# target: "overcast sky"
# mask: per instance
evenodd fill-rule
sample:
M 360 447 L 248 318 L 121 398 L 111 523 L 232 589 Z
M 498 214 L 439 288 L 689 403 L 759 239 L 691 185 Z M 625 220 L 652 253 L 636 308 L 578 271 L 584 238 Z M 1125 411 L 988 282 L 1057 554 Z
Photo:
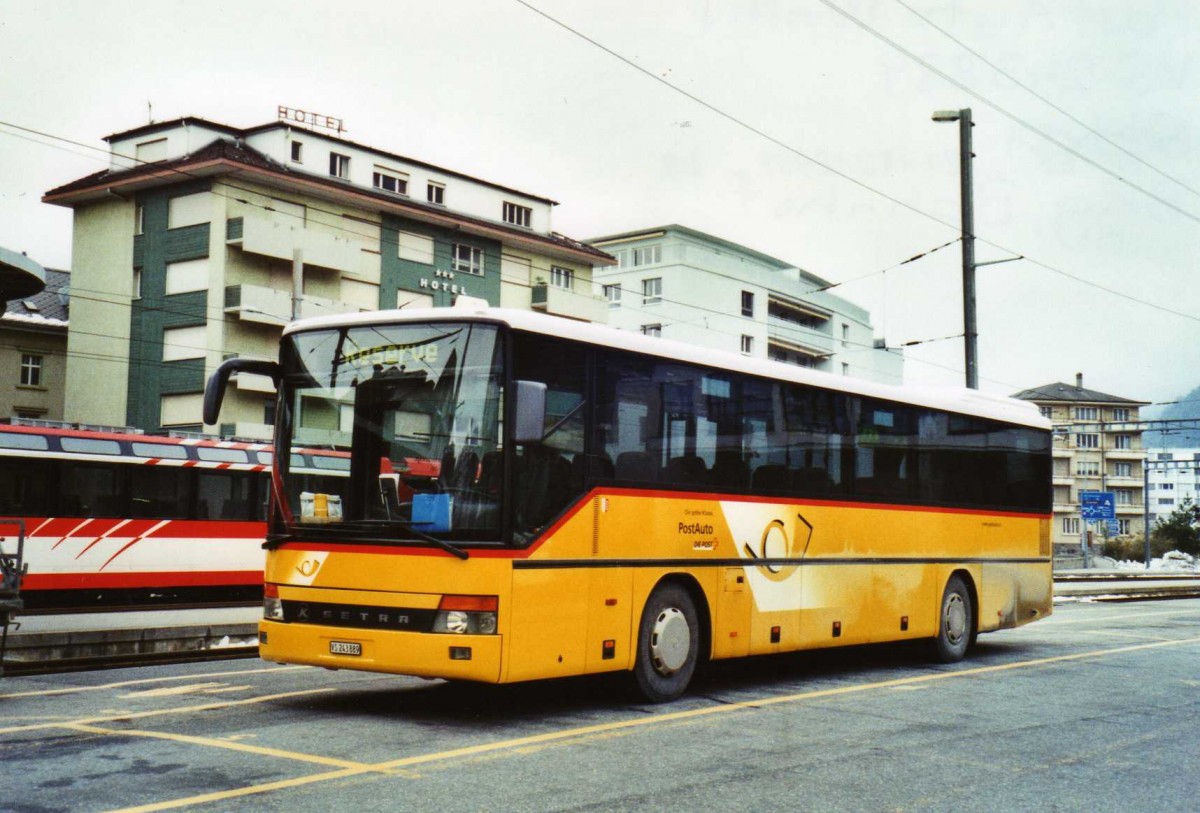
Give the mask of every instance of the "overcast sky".
M 344 118 L 350 139 L 558 200 L 554 229 L 580 239 L 675 222 L 746 245 L 845 285 L 834 291 L 867 307 L 889 346 L 962 333 L 961 256 L 957 245 L 884 274 L 874 273 L 958 237 L 958 126 L 931 122 L 932 110 L 971 107 L 974 114 L 976 229 L 980 262 L 1022 253 L 1028 260 L 979 269 L 980 386 L 1000 394 L 1085 374 L 1085 386 L 1134 399 L 1166 402 L 1200 384 L 1200 286 L 1195 282 L 1200 228 L 1200 60 L 1196 59 L 1200 6 L 1193 0 L 1130 3 L 1125 0 L 997 0 L 988 4 L 929 0 L 663 1 L 529 0 L 529 4 L 593 41 L 589 42 L 515 0 L 200 3 L 0 0 L 0 243 L 52 267 L 71 267 L 71 212 L 39 202 L 44 191 L 104 167 L 101 149 L 105 134 L 190 114 L 239 127 L 269 122 L 281 104 Z M 906 379 L 912 384 L 959 384 L 962 380 L 962 340 L 950 339 L 907 348 Z M 963 44 L 1103 137 L 1096 136 L 962 48 Z

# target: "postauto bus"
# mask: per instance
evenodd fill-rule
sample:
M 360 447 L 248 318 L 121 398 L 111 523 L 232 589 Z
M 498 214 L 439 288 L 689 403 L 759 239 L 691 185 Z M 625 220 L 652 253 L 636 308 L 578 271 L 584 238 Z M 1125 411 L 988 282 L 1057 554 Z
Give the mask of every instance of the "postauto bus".
M 230 359 L 211 377 L 204 422 L 216 423 L 227 378 L 238 371 L 270 375 L 278 384 L 278 408 L 260 640 L 262 657 L 271 661 L 496 683 L 625 670 L 646 700 L 667 702 L 684 692 L 698 665 L 708 660 L 875 642 L 925 639 L 941 662 L 960 660 L 980 633 L 1026 624 L 1051 613 L 1051 436 L 1048 422 L 1026 403 L 965 390 L 908 390 L 523 311 L 457 307 L 364 313 L 296 322 L 285 330 L 278 362 Z M 334 473 L 291 468 L 294 449 L 349 456 L 350 466 Z

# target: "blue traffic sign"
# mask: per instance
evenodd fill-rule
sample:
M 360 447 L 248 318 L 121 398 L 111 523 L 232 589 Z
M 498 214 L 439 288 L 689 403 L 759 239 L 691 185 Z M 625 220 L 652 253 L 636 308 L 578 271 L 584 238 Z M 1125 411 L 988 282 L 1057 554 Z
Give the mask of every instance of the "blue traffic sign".
M 1081 491 L 1079 494 L 1082 520 L 1086 521 L 1111 520 L 1116 519 L 1114 493 L 1107 491 Z

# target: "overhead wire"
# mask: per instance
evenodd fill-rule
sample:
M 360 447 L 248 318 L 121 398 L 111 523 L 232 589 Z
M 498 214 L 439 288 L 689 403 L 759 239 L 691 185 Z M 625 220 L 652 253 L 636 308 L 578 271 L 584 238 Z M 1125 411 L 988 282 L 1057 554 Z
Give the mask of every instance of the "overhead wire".
M 1200 191 L 1147 161 L 1099 131 L 1014 76 L 921 13 L 916 10 L 902 0 L 895 0 L 896 3 L 983 63 L 1035 98 L 1088 132 L 1165 179 L 1196 195 L 1200 195 Z
M 821 3 L 869 34 L 965 93 L 969 95 L 1024 129 L 1034 134 L 1099 171 L 1196 223 L 1200 223 L 1200 217 L 1141 186 L 1068 145 L 941 70 L 830 0 L 817 0 Z
M 562 29 L 608 54 L 645 76 L 707 109 L 719 116 L 852 184 L 931 221 L 958 231 L 960 226 L 886 193 L 835 168 L 725 111 L 645 68 L 614 50 L 524 0 L 514 1 Z M 1121 298 L 1191 321 L 1200 322 L 1200 317 L 1143 299 L 1081 277 L 1034 258 L 1027 253 L 1010 249 L 999 243 L 974 234 L 977 241 L 1014 255 L 1019 255 L 1026 261 L 1045 270 Z M 820 1 L 872 33 L 878 33 L 827 0 Z M 957 86 L 958 82 L 946 74 L 945 79 Z M 1187 216 L 1200 222 L 1200 218 L 1183 211 Z M 965 92 L 975 93 L 964 87 Z

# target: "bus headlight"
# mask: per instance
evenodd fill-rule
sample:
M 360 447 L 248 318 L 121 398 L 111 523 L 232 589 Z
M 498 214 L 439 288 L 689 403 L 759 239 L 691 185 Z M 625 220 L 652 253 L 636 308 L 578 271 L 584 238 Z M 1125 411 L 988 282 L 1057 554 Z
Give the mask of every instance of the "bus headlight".
M 460 596 L 448 595 L 442 597 L 435 615 L 431 631 L 435 633 L 466 634 L 495 634 L 497 627 L 497 611 L 498 599 L 494 596 Z
M 278 593 L 278 585 L 271 583 L 265 583 L 264 588 L 263 611 L 263 618 L 267 620 L 284 621 L 283 605 Z

